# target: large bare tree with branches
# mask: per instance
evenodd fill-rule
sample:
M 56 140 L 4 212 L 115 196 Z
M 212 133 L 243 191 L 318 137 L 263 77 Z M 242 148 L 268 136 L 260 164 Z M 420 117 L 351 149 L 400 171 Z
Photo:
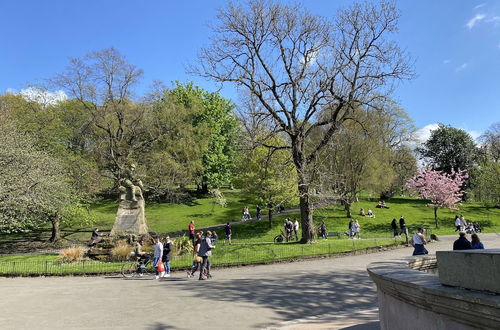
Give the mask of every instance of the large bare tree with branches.
M 371 3 L 355 4 L 349 8 L 340 10 L 332 21 L 310 13 L 299 6 L 289 6 L 269 1 L 251 0 L 245 5 L 231 3 L 219 10 L 210 45 L 200 51 L 200 64 L 192 71 L 219 82 L 232 82 L 258 99 L 263 111 L 258 115 L 270 117 L 278 129 L 289 136 L 288 146 L 275 146 L 290 149 L 297 175 L 303 233 L 302 242 L 313 242 L 314 230 L 309 194 L 310 183 L 309 172 L 319 151 L 328 143 L 337 129 L 347 120 L 352 119 L 353 109 L 360 108 L 370 109 L 380 104 L 391 91 L 395 80 L 409 78 L 412 72 L 407 55 L 387 36 L 396 31 L 399 14 L 394 4 L 384 2 L 377 5 Z M 311 146 L 308 137 L 320 128 L 323 133 L 318 142 Z M 328 118 L 318 116 L 323 109 L 330 109 Z

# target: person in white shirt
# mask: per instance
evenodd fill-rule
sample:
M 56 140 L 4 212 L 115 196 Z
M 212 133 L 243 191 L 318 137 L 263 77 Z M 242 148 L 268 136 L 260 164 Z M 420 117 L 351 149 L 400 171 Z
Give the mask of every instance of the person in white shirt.
M 411 242 L 414 249 L 413 255 L 421 255 L 428 254 L 428 252 L 424 246 L 427 243 L 425 238 L 423 234 L 424 233 L 424 229 L 422 227 L 418 227 L 417 232 L 412 237 L 412 242 Z
M 297 219 L 295 219 L 293 226 L 294 233 L 296 238 L 296 241 L 298 241 L 298 237 L 299 223 Z
M 158 279 L 160 274 L 158 270 L 158 263 L 161 262 L 162 257 L 163 253 L 163 245 L 161 242 L 159 237 L 155 237 L 154 240 L 155 244 L 153 260 L 153 265 L 155 268 L 155 278 Z

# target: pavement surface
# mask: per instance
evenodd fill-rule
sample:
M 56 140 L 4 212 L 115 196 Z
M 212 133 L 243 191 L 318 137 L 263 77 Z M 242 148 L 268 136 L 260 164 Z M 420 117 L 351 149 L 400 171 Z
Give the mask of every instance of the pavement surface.
M 176 329 L 284 329 L 292 330 L 315 329 L 343 329 L 362 330 L 379 328 L 377 309 L 376 289 L 365 270 L 370 262 L 396 259 L 412 255 L 412 248 L 401 248 L 371 254 L 238 268 L 213 269 L 213 279 L 205 281 L 187 279 L 184 272 L 173 273 L 171 277 L 158 280 L 150 278 L 124 279 L 120 277 L 66 277 L 0 278 L 0 329 L 149 329 L 153 330 Z M 430 253 L 440 250 L 449 250 L 455 237 L 446 237 L 427 246 Z M 500 248 L 500 236 L 496 234 L 481 234 L 481 238 L 486 248 Z

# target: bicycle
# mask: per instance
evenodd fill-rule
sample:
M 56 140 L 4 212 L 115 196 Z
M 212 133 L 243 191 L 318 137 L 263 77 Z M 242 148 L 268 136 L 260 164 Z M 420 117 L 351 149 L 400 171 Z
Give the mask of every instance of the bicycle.
M 152 259 L 146 256 L 146 258 L 140 257 L 135 257 L 134 256 L 135 260 L 129 260 L 124 262 L 121 269 L 121 273 L 123 277 L 128 278 L 136 276 L 142 276 L 145 274 L 151 274 L 155 272 L 154 267 L 152 263 Z
M 288 237 L 282 232 L 284 231 L 280 230 L 280 234 L 274 237 L 274 243 L 282 243 Z M 287 241 L 292 240 L 292 238 L 290 233 Z

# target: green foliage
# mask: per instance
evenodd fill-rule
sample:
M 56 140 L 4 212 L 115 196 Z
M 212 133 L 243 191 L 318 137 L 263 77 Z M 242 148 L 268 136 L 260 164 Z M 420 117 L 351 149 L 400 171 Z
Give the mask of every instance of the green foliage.
M 237 121 L 233 114 L 234 106 L 231 101 L 220 96 L 219 92 L 209 92 L 200 88 L 190 83 L 183 85 L 177 81 L 176 87 L 171 93 L 183 104 L 187 107 L 201 107 L 201 111 L 197 112 L 193 119 L 192 123 L 194 127 L 204 127 L 207 133 L 202 137 L 206 141 L 206 149 L 203 150 L 202 161 L 202 169 L 200 173 L 200 184 L 208 188 L 219 187 L 230 182 L 234 165 L 235 149 L 235 134 L 237 126 Z
M 288 206 L 297 205 L 298 200 L 297 181 L 296 171 L 292 161 L 289 149 L 279 149 L 267 148 L 261 144 L 253 149 L 243 151 L 239 153 L 237 164 L 237 176 L 235 180 L 236 185 L 255 203 L 259 204 L 264 208 L 270 202 L 275 205 L 282 204 Z M 284 146 L 284 141 L 278 136 L 273 136 L 262 141 L 263 144 L 272 145 L 276 147 Z
M 0 125 L 2 132 L 6 132 L 0 142 L 0 219 L 3 231 L 8 232 L 30 230 L 41 226 L 55 216 L 61 219 L 63 223 L 78 222 L 88 219 L 77 195 L 65 175 L 65 171 L 58 160 L 46 152 L 37 150 L 35 140 L 16 129 L 12 124 Z
M 477 150 L 475 142 L 472 138 L 466 131 L 449 126 L 439 124 L 438 128 L 432 131 L 429 139 L 418 150 L 421 155 L 430 162 L 430 165 L 436 170 L 443 171 L 449 174 L 453 171 L 464 170 L 470 171 L 473 166 L 477 156 Z
M 491 203 L 497 206 L 500 206 L 500 163 L 491 160 L 488 158 L 479 164 L 479 167 L 474 180 L 474 187 L 473 192 L 476 199 L 483 202 Z

